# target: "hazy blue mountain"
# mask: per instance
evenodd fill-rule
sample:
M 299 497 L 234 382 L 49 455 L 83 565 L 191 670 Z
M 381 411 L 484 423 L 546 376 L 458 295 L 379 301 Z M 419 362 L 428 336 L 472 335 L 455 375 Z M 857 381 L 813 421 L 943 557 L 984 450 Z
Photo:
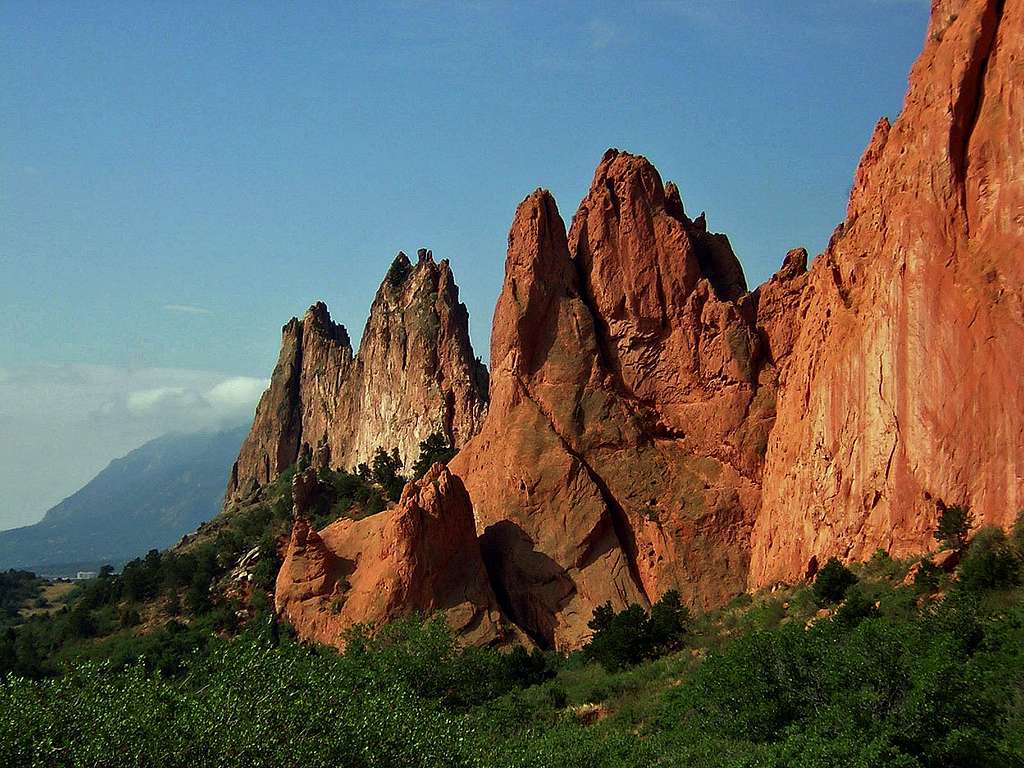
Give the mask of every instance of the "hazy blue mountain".
M 81 489 L 49 510 L 40 523 L 0 532 L 0 569 L 27 568 L 51 575 L 62 575 L 82 569 L 94 569 L 102 563 L 118 564 L 155 548 L 166 548 L 218 513 L 229 474 L 248 427 L 213 433 L 169 434 L 155 439 L 111 463 Z

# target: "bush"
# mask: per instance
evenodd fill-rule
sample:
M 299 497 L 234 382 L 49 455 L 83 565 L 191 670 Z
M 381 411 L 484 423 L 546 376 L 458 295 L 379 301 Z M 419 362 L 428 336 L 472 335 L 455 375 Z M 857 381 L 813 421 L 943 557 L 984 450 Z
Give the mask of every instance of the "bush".
M 389 453 L 382 448 L 378 448 L 374 455 L 369 473 L 372 480 L 383 488 L 387 497 L 393 501 L 398 501 L 405 484 L 405 479 L 400 473 L 403 463 L 396 447 Z
M 1002 530 L 997 527 L 984 527 L 974 536 L 960 566 L 960 581 L 966 589 L 978 591 L 1013 587 L 1021 583 L 1021 560 L 1016 550 L 1010 543 Z
M 853 584 L 846 591 L 845 599 L 836 614 L 836 620 L 850 626 L 855 625 L 864 619 L 878 616 L 878 610 L 873 599 L 869 596 L 861 584 Z
M 1020 510 L 1017 514 L 1014 524 L 1011 530 L 1011 541 L 1017 552 L 1020 557 L 1024 559 L 1024 510 Z
M 917 592 L 922 594 L 935 592 L 938 588 L 942 574 L 942 570 L 928 559 L 922 559 L 919 563 L 917 572 L 914 577 L 914 587 Z
M 857 582 L 857 577 L 835 557 L 829 559 L 825 566 L 817 574 L 812 589 L 813 595 L 819 605 L 835 604 L 842 601 L 849 587 Z

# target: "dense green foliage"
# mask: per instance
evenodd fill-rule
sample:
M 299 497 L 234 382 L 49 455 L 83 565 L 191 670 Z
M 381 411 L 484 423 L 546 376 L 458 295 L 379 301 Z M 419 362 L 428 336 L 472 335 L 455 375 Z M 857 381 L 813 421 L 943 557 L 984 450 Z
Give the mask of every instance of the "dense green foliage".
M 42 586 L 44 582 L 33 573 L 21 570 L 10 569 L 6 571 L 0 571 L 0 629 L 20 623 L 20 612 L 26 605 L 42 600 Z
M 1022 563 L 1017 550 L 1010 542 L 1001 529 L 994 527 L 985 527 L 980 530 L 971 542 L 960 567 L 960 576 L 963 584 L 967 589 L 980 590 L 1004 588 L 1015 586 L 1021 583 Z
M 388 506 L 386 496 L 374 485 L 374 481 L 340 470 L 322 470 L 319 475 L 323 491 L 320 496 L 311 521 L 314 527 L 321 528 L 339 518 L 346 517 L 357 519 L 380 512 Z
M 847 573 L 831 568 L 844 592 L 837 607 L 821 610 L 815 585 L 739 597 L 720 611 L 689 617 L 676 594 L 664 595 L 648 613 L 635 606 L 615 614 L 608 606 L 595 611 L 593 640 L 585 652 L 571 655 L 458 647 L 442 621 L 399 621 L 374 636 L 355 629 L 344 653 L 298 644 L 266 613 L 235 634 L 215 631 L 214 611 L 135 637 L 127 630 L 62 651 L 63 674 L 35 680 L 16 674 L 0 684 L 0 764 L 35 766 L 405 766 L 626 767 L 671 766 L 810 768 L 820 766 L 924 768 L 1023 765 L 1024 753 L 1024 589 L 1018 584 L 1023 553 L 1014 537 L 982 531 L 973 538 L 955 578 L 942 572 L 904 585 L 911 561 L 895 561 L 882 552 Z M 84 604 L 124 608 L 127 589 L 150 595 L 166 577 L 154 554 L 134 566 L 135 576 L 105 577 L 85 587 L 64 618 Z M 92 608 L 81 617 L 102 634 L 105 608 Z
M 816 574 L 813 587 L 814 595 L 820 605 L 834 604 L 843 600 L 849 588 L 857 582 L 857 577 L 835 557 L 829 559 L 824 567 Z
M 404 464 L 396 447 L 390 451 L 378 446 L 370 463 L 362 463 L 357 466 L 356 475 L 363 481 L 380 487 L 387 498 L 392 501 L 399 501 L 406 479 L 401 473 Z
M 609 602 L 598 607 L 588 625 L 594 634 L 584 651 L 588 658 L 598 662 L 609 671 L 620 670 L 674 650 L 680 647 L 690 619 L 688 610 L 682 603 L 678 591 L 670 590 L 653 605 L 649 615 L 640 605 L 634 604 L 616 614 Z

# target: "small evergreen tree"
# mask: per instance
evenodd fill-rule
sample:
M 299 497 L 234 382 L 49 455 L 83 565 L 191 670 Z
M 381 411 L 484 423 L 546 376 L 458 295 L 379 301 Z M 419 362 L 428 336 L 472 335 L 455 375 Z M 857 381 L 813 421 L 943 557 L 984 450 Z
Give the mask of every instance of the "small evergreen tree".
M 989 526 L 981 529 L 973 539 L 960 566 L 960 581 L 966 588 L 977 591 L 992 589 L 1004 589 L 1021 584 L 1022 564 L 1018 553 L 1008 540 L 1001 528 Z
M 373 457 L 370 474 L 373 482 L 379 484 L 384 490 L 387 496 L 393 501 L 398 501 L 405 483 L 405 478 L 399 473 L 404 465 L 396 447 L 390 453 L 382 448 L 378 448 Z
M 587 657 L 598 662 L 608 670 L 614 671 L 638 664 L 645 659 L 652 658 L 677 649 L 680 645 L 690 621 L 689 611 L 682 603 L 678 591 L 671 590 L 652 606 L 649 616 L 640 605 L 633 604 L 616 614 L 609 602 L 595 608 L 593 617 L 587 625 L 595 632 L 585 651 Z
M 938 525 L 934 533 L 934 538 L 948 548 L 956 550 L 961 550 L 966 546 L 970 530 L 973 525 L 973 515 L 967 507 L 956 505 L 947 507 L 943 505 L 940 509 Z
M 683 636 L 690 621 L 690 612 L 682 603 L 678 590 L 669 590 L 652 607 L 648 623 L 648 633 L 652 648 L 662 653 L 676 650 Z
M 417 480 L 423 477 L 434 463 L 446 464 L 456 455 L 457 450 L 452 447 L 443 432 L 435 431 L 424 440 L 420 442 L 420 451 L 419 456 L 413 466 L 413 479 Z

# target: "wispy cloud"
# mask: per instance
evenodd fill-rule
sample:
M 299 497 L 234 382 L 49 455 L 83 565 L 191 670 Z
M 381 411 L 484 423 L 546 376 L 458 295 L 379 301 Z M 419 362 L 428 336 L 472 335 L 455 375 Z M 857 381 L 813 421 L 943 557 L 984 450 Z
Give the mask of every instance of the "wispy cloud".
M 606 48 L 614 41 L 618 34 L 618 29 L 615 24 L 605 19 L 598 18 L 590 21 L 587 26 L 589 37 L 590 47 L 595 50 L 601 50 Z
M 209 309 L 193 305 L 183 304 L 165 304 L 162 308 L 168 311 L 197 315 L 211 315 L 214 313 Z

